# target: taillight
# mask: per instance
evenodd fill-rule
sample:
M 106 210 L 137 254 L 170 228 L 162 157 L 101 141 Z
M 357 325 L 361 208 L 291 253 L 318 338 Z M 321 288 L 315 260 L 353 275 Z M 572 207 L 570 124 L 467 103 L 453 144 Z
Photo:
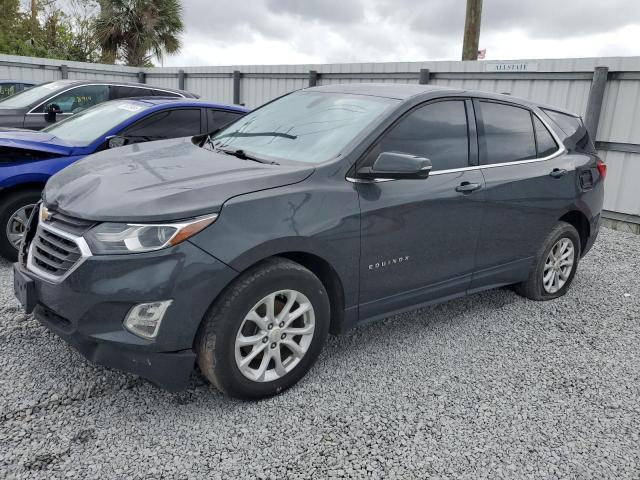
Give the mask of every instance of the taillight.
M 597 171 L 598 169 L 600 175 L 603 180 L 605 179 L 607 171 L 607 166 L 602 160 L 598 158 L 596 163 Z

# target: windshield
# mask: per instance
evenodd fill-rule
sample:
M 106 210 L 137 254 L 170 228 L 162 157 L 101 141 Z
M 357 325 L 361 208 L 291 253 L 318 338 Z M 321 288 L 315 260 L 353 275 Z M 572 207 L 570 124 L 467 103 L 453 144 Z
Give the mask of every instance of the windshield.
M 65 82 L 52 82 L 40 85 L 39 85 L 15 94 L 0 101 L 0 108 L 25 108 L 38 101 L 59 90 L 65 86 L 69 86 L 69 84 Z
M 103 103 L 76 114 L 60 122 L 47 127 L 43 131 L 54 135 L 69 144 L 79 146 L 86 146 L 98 139 L 123 122 L 138 114 L 151 106 L 139 102 L 122 100 Z
M 344 147 L 387 109 L 399 101 L 393 99 L 338 93 L 325 93 L 314 91 L 301 91 L 286 96 L 248 114 L 217 134 L 212 139 L 212 145 L 218 149 L 240 151 L 256 157 L 267 157 L 314 163 L 318 163 L 337 157 Z

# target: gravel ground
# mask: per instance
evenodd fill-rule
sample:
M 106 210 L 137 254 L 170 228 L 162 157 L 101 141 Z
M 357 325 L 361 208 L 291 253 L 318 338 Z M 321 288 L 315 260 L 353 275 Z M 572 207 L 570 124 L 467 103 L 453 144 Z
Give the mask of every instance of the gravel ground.
M 194 373 L 189 390 L 178 394 L 165 393 L 131 375 L 94 366 L 20 310 L 12 294 L 10 265 L 0 263 L 0 476 L 10 478 L 303 478 L 352 477 L 389 478 L 640 478 L 640 237 L 604 229 L 595 248 L 583 261 L 571 291 L 562 299 L 544 303 L 529 302 L 506 289 L 488 292 L 398 316 L 331 338 L 317 365 L 297 387 L 275 398 L 251 404 L 223 397 Z

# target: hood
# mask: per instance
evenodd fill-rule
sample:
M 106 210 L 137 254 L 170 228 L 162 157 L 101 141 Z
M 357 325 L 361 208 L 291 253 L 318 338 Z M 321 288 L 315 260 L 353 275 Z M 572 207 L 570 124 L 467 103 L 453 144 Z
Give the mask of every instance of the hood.
M 312 165 L 268 165 L 212 152 L 194 145 L 188 138 L 137 144 L 95 154 L 75 163 L 53 176 L 48 182 L 44 192 L 45 204 L 50 208 L 73 217 L 97 221 L 142 222 L 177 220 L 217 212 L 225 201 L 234 196 L 301 182 L 315 170 Z
M 6 147 L 26 150 L 46 152 L 61 155 L 69 155 L 73 152 L 73 147 L 67 144 L 57 137 L 49 133 L 16 128 L 0 128 L 0 147 Z

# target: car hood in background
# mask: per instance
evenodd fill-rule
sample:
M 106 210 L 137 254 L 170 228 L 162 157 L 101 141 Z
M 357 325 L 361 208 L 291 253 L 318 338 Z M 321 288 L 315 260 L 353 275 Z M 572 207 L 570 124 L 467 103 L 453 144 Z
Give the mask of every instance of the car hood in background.
M 67 144 L 57 137 L 49 133 L 16 128 L 0 128 L 0 147 L 6 147 L 17 148 L 26 150 L 39 151 L 63 155 L 70 155 L 73 151 L 73 147 Z
M 47 183 L 44 194 L 45 202 L 49 208 L 74 217 L 97 221 L 142 222 L 177 220 L 217 212 L 230 197 L 300 182 L 309 176 L 315 169 L 310 165 L 268 165 L 206 150 L 195 145 L 188 138 L 137 144 L 95 154 L 70 166 L 53 176 Z

